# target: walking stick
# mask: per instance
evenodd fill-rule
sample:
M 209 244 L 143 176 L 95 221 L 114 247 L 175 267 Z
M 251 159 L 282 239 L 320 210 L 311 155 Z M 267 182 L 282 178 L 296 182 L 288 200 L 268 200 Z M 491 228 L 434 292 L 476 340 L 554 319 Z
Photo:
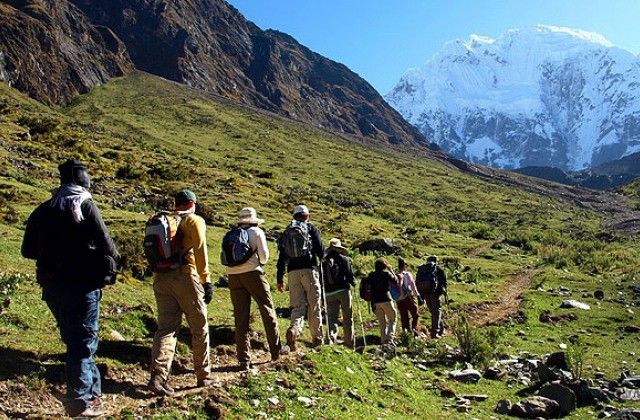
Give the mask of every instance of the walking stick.
M 366 337 L 364 327 L 363 320 L 361 312 L 360 297 L 358 292 L 354 290 L 354 294 L 356 294 L 356 301 L 359 319 L 361 327 L 363 340 L 363 347 L 367 348 L 366 347 L 367 345 L 366 342 Z
M 325 313 L 326 325 L 327 331 L 326 335 L 330 345 L 333 344 L 330 336 L 330 332 L 328 314 L 326 295 L 324 278 L 323 273 L 323 259 L 321 259 L 319 265 L 320 269 L 320 273 L 322 293 L 323 304 Z M 321 320 L 320 319 L 322 325 L 322 318 Z

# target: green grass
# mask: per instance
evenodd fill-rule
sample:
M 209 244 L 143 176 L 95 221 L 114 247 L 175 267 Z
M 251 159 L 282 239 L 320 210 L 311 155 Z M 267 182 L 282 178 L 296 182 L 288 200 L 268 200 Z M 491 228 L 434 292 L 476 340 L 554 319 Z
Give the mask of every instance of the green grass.
M 524 266 L 543 269 L 525 296 L 523 324 L 512 322 L 503 327 L 511 351 L 552 352 L 571 335 L 582 334 L 590 339 L 587 374 L 601 370 L 614 379 L 622 368 L 640 370 L 637 357 L 624 356 L 637 347 L 637 337 L 620 335 L 618 327 L 638 323 L 623 304 L 582 299 L 581 294 L 598 288 L 633 303 L 628 285 L 637 282 L 640 259 L 637 239 L 602 239 L 600 215 L 524 191 L 472 177 L 435 160 L 410 156 L 394 150 L 363 146 L 281 118 L 216 101 L 161 79 L 138 74 L 111 82 L 77 98 L 69 107 L 55 110 L 29 100 L 0 83 L 0 266 L 7 272 L 34 273 L 34 265 L 18 256 L 23 227 L 30 212 L 57 184 L 57 164 L 72 155 L 88 162 L 93 176 L 95 197 L 114 236 L 132 263 L 124 281 L 105 290 L 100 337 L 108 340 L 111 328 L 142 345 L 150 345 L 155 308 L 150 279 L 134 278 L 144 268 L 140 246 L 145 219 L 176 190 L 187 185 L 197 193 L 206 210 L 210 261 L 214 281 L 225 271 L 218 262 L 219 242 L 240 208 L 251 204 L 266 221 L 268 235 L 283 231 L 294 205 L 302 202 L 310 207 L 312 221 L 321 229 L 325 241 L 336 235 L 349 247 L 371 237 L 389 237 L 401 246 L 400 254 L 415 268 L 426 256 L 434 253 L 460 263 L 447 271 L 453 279 L 450 288 L 454 311 L 470 303 L 495 300 L 501 290 Z M 418 371 L 406 357 L 385 361 L 332 348 L 309 354 L 303 364 L 313 365 L 312 374 L 297 366 L 253 378 L 228 390 L 235 402 L 226 404 L 229 415 L 242 417 L 263 411 L 279 417 L 339 416 L 370 417 L 423 417 L 426 409 L 431 417 L 442 418 L 458 414 L 440 397 L 436 387 L 445 386 L 464 392 L 492 394 L 488 403 L 474 403 L 473 416 L 488 417 L 499 398 L 515 399 L 516 389 L 502 382 L 483 381 L 475 386 L 454 385 L 440 375 L 446 367 Z M 45 361 L 64 351 L 55 333 L 55 325 L 34 283 L 24 282 L 12 295 L 12 302 L 0 318 L 0 347 L 16 352 L 32 352 Z M 544 290 L 562 284 L 572 289 L 573 297 L 591 303 L 593 311 L 578 313 L 579 319 L 561 327 L 538 322 L 540 310 L 559 312 L 561 297 L 535 289 L 542 282 Z M 209 308 L 211 325 L 233 326 L 231 306 L 227 289 L 218 289 Z M 376 256 L 351 253 L 358 278 L 371 270 Z M 285 407 L 270 407 L 263 401 L 273 393 L 278 378 L 296 386 L 278 393 Z M 129 362 L 105 353 L 99 360 L 111 366 L 126 366 Z M 324 397 L 309 409 L 297 400 L 297 396 Z M 288 306 L 287 295 L 274 293 L 276 307 Z M 351 388 L 368 401 L 364 405 L 345 394 Z M 267 277 L 275 286 L 275 263 L 266 265 Z M 193 404 L 193 414 L 205 415 L 200 402 Z M 256 408 L 246 394 L 263 400 Z M 270 250 L 276 259 L 275 242 L 269 241 Z M 515 335 L 518 330 L 526 331 L 526 340 Z M 279 321 L 282 332 L 287 327 L 286 319 Z M 0 372 L 11 375 L 10 366 Z M 346 365 L 356 373 L 346 374 Z M 263 330 L 258 320 L 253 327 Z M 382 362 L 384 370 L 374 370 Z

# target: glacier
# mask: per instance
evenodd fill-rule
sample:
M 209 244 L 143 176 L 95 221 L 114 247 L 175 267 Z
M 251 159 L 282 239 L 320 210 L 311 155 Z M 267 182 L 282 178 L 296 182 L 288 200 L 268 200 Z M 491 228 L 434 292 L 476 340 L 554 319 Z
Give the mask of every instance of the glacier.
M 622 157 L 640 150 L 640 58 L 629 51 L 616 47 L 602 35 L 577 29 L 543 25 L 509 30 L 496 39 L 473 34 L 466 40 L 449 41 L 421 67 L 409 69 L 385 98 L 407 120 L 414 125 L 429 139 L 454 156 L 471 161 L 501 168 L 514 168 L 526 166 L 553 166 L 567 170 L 580 170 Z

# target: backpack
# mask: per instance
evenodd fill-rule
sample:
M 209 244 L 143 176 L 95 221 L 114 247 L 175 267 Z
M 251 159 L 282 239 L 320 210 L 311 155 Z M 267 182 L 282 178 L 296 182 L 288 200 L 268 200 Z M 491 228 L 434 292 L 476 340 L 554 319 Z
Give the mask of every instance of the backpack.
M 398 281 L 396 275 L 392 273 L 393 277 L 394 277 L 395 281 L 391 282 L 390 286 L 389 287 L 389 291 L 392 299 L 395 301 L 399 300 L 399 299 L 402 295 L 402 290 L 401 285 Z
M 309 225 L 305 222 L 293 221 L 286 229 L 280 238 L 280 249 L 283 250 L 288 258 L 297 258 L 305 256 L 311 256 L 311 251 L 312 245 L 309 230 Z
M 438 288 L 437 271 L 437 264 L 424 264 L 419 266 L 417 271 L 416 278 L 416 282 L 421 294 L 435 293 Z
M 182 257 L 178 252 L 179 247 L 178 228 L 183 217 L 176 213 L 160 212 L 151 217 L 146 224 L 144 242 L 143 241 L 144 253 L 146 258 L 152 271 L 157 273 L 168 272 L 178 268 L 182 265 Z
M 341 262 L 339 257 L 334 258 L 327 258 L 322 261 L 323 267 L 323 279 L 329 287 L 335 286 L 342 282 Z
M 371 274 L 361 280 L 359 291 L 360 297 L 367 302 L 371 302 L 373 298 L 373 288 Z
M 220 258 L 222 265 L 229 267 L 237 266 L 246 262 L 255 252 L 251 247 L 249 241 L 249 234 L 247 229 L 239 227 L 235 227 L 226 233 L 222 240 L 222 244 Z

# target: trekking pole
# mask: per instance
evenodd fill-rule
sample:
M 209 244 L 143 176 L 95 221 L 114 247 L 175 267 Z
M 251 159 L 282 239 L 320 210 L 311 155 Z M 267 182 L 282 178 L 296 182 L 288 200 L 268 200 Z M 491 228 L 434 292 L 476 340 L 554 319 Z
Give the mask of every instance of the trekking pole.
M 322 258 L 319 265 L 321 282 L 322 294 L 323 304 L 325 313 L 326 325 L 327 330 L 326 334 L 328 341 L 330 345 L 333 344 L 333 343 L 330 336 L 330 332 L 328 314 L 326 295 L 325 285 L 323 273 L 322 262 Z M 321 320 L 320 319 L 322 325 L 322 318 Z
M 363 342 L 363 347 L 367 348 L 366 347 L 366 337 L 365 332 L 362 315 L 361 311 L 360 298 L 359 293 L 357 293 L 354 289 L 354 293 L 356 296 L 356 302 L 358 313 L 360 323 L 362 332 Z

